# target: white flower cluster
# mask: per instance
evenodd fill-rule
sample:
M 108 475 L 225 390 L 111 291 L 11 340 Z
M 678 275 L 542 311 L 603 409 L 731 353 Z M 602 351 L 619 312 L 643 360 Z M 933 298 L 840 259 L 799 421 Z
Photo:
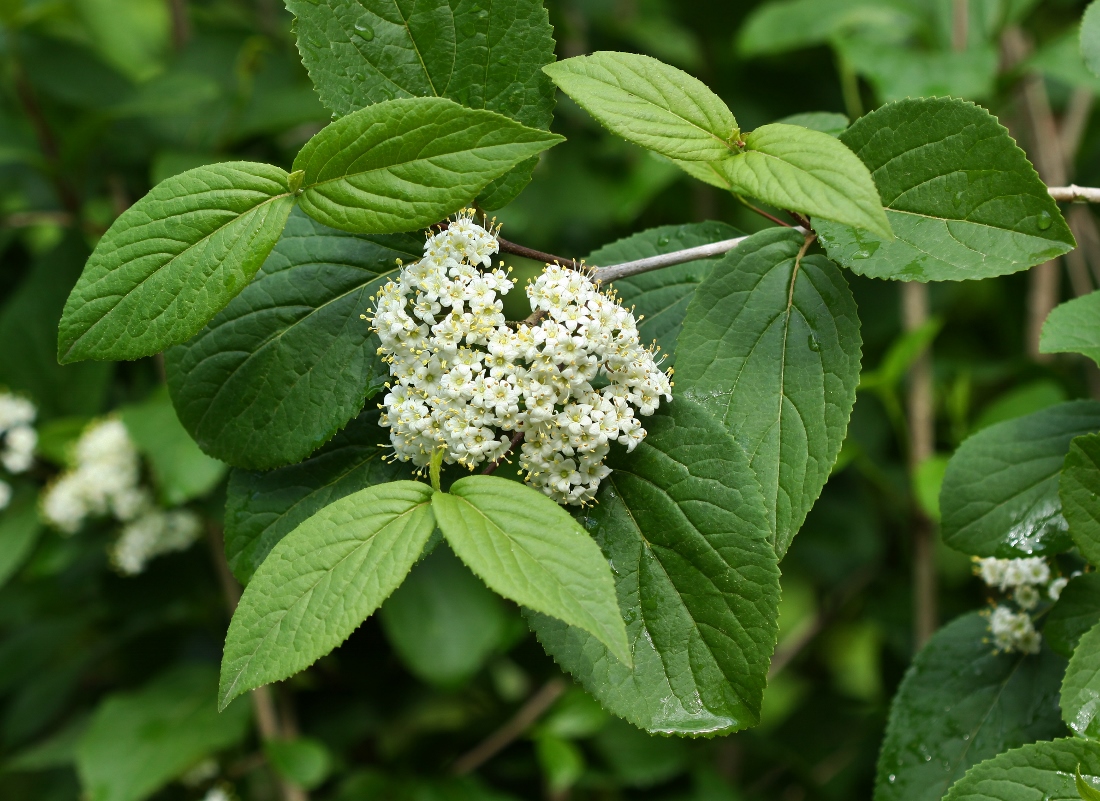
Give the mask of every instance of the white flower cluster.
M 538 318 L 509 327 L 500 298 L 514 287 L 505 270 L 491 268 L 491 257 L 499 250 L 494 230 L 473 223 L 472 212 L 463 212 L 443 230 L 428 238 L 422 260 L 402 268 L 399 280 L 387 283 L 376 296 L 371 328 L 378 334 L 395 383 L 385 396 L 381 424 L 389 428 L 396 459 L 426 466 L 434 449 L 444 448 L 444 461 L 472 469 L 482 462 L 500 460 L 521 437 L 520 463 L 529 482 L 559 503 L 582 504 L 591 500 L 609 470 L 603 463 L 614 440 L 632 450 L 647 435 L 636 415 L 649 415 L 672 397 L 669 376 L 659 369 L 653 350 L 641 344 L 634 316 L 579 269 L 551 265 L 525 289 Z
M 0 464 L 9 474 L 17 474 L 25 472 L 32 466 L 38 437 L 33 425 L 37 410 L 31 402 L 23 398 L 7 393 L 0 393 Z M 11 500 L 12 486 L 0 478 L 0 509 L 6 508 Z
M 1069 580 L 1064 577 L 1054 577 L 1046 560 L 1040 557 L 1013 559 L 990 558 L 975 559 L 975 572 L 988 586 L 1009 594 L 1021 611 L 1015 611 L 1009 606 L 1001 604 L 995 605 L 990 616 L 990 628 L 996 648 L 1001 651 L 1033 654 L 1038 652 L 1041 642 L 1041 634 L 1035 630 L 1029 611 L 1035 608 L 1043 598 L 1039 588 L 1045 588 L 1045 594 L 1052 600 L 1057 600 Z
M 73 468 L 60 476 L 46 489 L 42 503 L 42 514 L 48 522 L 65 534 L 76 534 L 88 519 L 110 515 L 126 525 L 111 549 L 112 562 L 121 573 L 131 575 L 142 572 L 147 562 L 157 555 L 187 548 L 201 535 L 201 521 L 196 514 L 188 510 L 165 511 L 156 506 L 152 492 L 141 484 L 141 464 L 140 457 L 123 423 L 116 419 L 108 419 L 94 424 L 84 431 L 73 448 Z

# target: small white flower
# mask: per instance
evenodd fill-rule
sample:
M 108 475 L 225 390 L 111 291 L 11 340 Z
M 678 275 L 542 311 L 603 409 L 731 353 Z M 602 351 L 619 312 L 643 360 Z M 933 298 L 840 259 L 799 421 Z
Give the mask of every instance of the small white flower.
M 1033 610 L 1038 604 L 1041 597 L 1039 591 L 1032 585 L 1024 585 L 1017 588 L 1013 594 L 1013 598 L 1020 607 L 1025 610 Z
M 990 616 L 989 630 L 992 634 L 995 647 L 1000 651 L 1033 654 L 1038 652 L 1041 642 L 1041 635 L 1035 630 L 1030 616 L 1025 612 L 1014 612 L 1008 607 L 999 604 L 993 610 Z
M 1048 594 L 1051 600 L 1057 601 L 1065 587 L 1068 583 L 1069 579 L 1065 577 L 1060 577 L 1053 580 L 1050 584 L 1048 590 Z

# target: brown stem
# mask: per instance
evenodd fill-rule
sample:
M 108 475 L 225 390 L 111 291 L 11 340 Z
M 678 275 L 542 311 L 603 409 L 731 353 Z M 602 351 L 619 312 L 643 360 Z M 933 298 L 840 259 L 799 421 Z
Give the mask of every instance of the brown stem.
M 912 532 L 914 643 L 918 650 L 935 631 L 937 622 L 937 586 L 935 564 L 935 534 L 932 522 L 913 499 Z M 935 448 L 933 378 L 930 348 L 926 349 L 913 363 L 910 369 L 907 393 L 908 463 L 912 477 L 923 463 L 933 456 Z M 915 281 L 902 284 L 902 313 L 903 327 L 906 332 L 914 331 L 927 323 L 929 315 L 927 285 Z
M 966 51 L 968 41 L 969 19 L 969 0 L 953 0 L 952 15 L 952 49 L 956 52 Z
M 501 252 L 509 253 L 549 264 L 554 263 L 562 265 L 569 265 L 574 263 L 574 260 L 565 258 L 526 247 L 502 238 L 498 237 L 499 248 Z
M 524 433 L 520 431 L 515 431 L 507 450 L 498 459 L 493 462 L 483 471 L 483 475 L 487 475 L 492 474 L 523 439 Z
M 785 227 L 792 227 L 790 224 L 752 204 L 739 195 L 735 195 L 740 202 L 751 211 L 761 216 L 778 225 Z
M 527 700 L 509 721 L 496 730 L 478 745 L 457 759 L 452 766 L 452 773 L 458 776 L 467 775 L 481 766 L 513 742 L 532 726 L 553 704 L 567 689 L 566 681 L 558 677 L 550 680 Z
M 173 46 L 177 52 L 183 49 L 189 41 L 191 33 L 189 19 L 187 13 L 186 0 L 167 0 L 171 19 Z
M 22 67 L 17 64 L 14 79 L 16 93 L 23 108 L 34 129 L 39 148 L 45 159 L 60 202 L 72 218 L 78 218 L 80 210 L 80 203 L 75 191 L 65 178 L 63 174 L 57 141 L 39 103 L 33 87 L 27 79 Z

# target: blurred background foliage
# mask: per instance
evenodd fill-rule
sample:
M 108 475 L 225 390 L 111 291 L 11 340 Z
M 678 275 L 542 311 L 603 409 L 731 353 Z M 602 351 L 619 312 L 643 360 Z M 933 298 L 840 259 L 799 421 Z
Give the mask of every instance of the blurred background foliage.
M 496 801 L 506 799 L 661 799 L 693 801 L 849 799 L 869 796 L 889 700 L 913 654 L 910 531 L 918 510 L 934 518 L 944 459 L 965 437 L 985 426 L 1095 391 L 1095 377 L 1073 356 L 1044 362 L 1029 356 L 1028 275 L 930 286 L 933 320 L 917 332 L 901 335 L 898 285 L 850 275 L 863 325 L 865 375 L 841 460 L 784 562 L 779 645 L 760 727 L 724 738 L 691 740 L 651 737 L 607 715 L 545 656 L 519 616 L 440 547 L 344 646 L 273 692 L 281 736 L 262 743 L 247 702 L 213 715 L 213 688 L 232 596 L 217 551 L 225 472 L 188 448 L 161 390 L 159 361 L 57 365 L 54 356 L 59 311 L 91 247 L 113 219 L 158 181 L 194 166 L 234 158 L 289 165 L 298 148 L 329 120 L 297 57 L 289 14 L 274 0 L 0 0 L 0 386 L 29 397 L 39 408 L 39 484 L 63 467 L 66 447 L 89 420 L 120 409 L 163 501 L 203 514 L 211 542 L 152 561 L 143 574 L 125 578 L 110 568 L 104 547 L 115 533 L 107 523 L 67 538 L 39 527 L 20 493 L 0 521 L 0 797 L 13 799 L 131 801 L 149 798 Z M 1084 5 L 1073 0 L 742 0 L 549 0 L 560 58 L 609 48 L 650 54 L 694 73 L 723 97 L 745 130 L 801 112 L 831 112 L 816 123 L 835 126 L 890 99 L 950 93 L 982 103 L 1002 119 L 1042 169 L 1042 131 L 1024 120 L 1029 91 L 1052 108 L 1065 177 L 1083 185 L 1100 185 L 1100 129 L 1091 103 L 1100 86 L 1079 61 L 1075 29 Z M 605 133 L 563 96 L 554 127 L 569 140 L 545 155 L 529 188 L 499 215 L 508 239 L 576 257 L 646 227 L 715 219 L 751 232 L 768 224 L 729 197 L 684 175 L 677 167 Z M 906 369 L 929 341 L 934 346 L 937 457 L 907 475 L 903 402 Z M 966 557 L 939 549 L 938 619 L 943 623 L 986 602 Z M 1100 241 L 1090 209 L 1074 207 L 1081 255 L 1066 263 L 1061 297 L 1090 292 L 1100 277 Z

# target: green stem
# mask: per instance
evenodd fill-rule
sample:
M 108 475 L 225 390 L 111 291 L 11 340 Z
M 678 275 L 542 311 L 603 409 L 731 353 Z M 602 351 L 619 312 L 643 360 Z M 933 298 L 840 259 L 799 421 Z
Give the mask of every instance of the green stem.
M 853 122 L 864 114 L 863 109 L 858 77 L 851 63 L 838 49 L 836 55 L 836 64 L 841 84 L 841 88 L 848 116 Z

